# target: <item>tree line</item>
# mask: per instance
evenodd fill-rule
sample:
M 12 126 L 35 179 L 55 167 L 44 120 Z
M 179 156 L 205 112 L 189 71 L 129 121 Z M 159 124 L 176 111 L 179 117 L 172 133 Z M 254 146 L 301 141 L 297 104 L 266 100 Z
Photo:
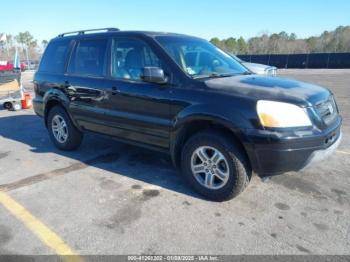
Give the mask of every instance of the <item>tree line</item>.
M 333 31 L 325 31 L 319 36 L 314 36 L 307 38 L 298 38 L 296 34 L 294 33 L 289 34 L 284 31 L 272 34 L 264 33 L 259 36 L 253 37 L 247 40 L 242 37 L 237 39 L 232 37 L 225 39 L 220 39 L 215 37 L 210 40 L 216 46 L 230 53 L 237 54 L 286 54 L 309 53 L 333 53 L 350 52 L 350 26 L 340 26 Z
M 226 39 L 220 39 L 215 37 L 210 40 L 213 44 L 230 53 L 237 54 L 285 54 L 308 53 L 331 53 L 350 52 L 350 26 L 340 26 L 333 31 L 325 31 L 319 36 L 314 36 L 307 38 L 298 38 L 295 33 L 288 34 L 284 31 L 272 34 L 264 33 L 259 36 L 253 37 L 246 40 L 242 37 L 238 38 L 230 37 Z M 48 44 L 48 40 L 43 40 L 39 43 L 29 31 L 21 32 L 16 35 L 6 34 L 0 32 L 0 60 L 12 60 L 14 56 L 17 47 L 21 60 L 26 60 L 27 56 L 31 60 L 39 60 L 43 51 Z
M 27 31 L 21 32 L 16 35 L 1 33 L 0 31 L 0 60 L 13 60 L 15 55 L 16 49 L 17 49 L 19 55 L 21 60 L 27 60 L 27 56 L 29 60 L 39 60 L 43 51 L 46 47 L 49 41 L 44 40 L 39 43 L 37 39 Z

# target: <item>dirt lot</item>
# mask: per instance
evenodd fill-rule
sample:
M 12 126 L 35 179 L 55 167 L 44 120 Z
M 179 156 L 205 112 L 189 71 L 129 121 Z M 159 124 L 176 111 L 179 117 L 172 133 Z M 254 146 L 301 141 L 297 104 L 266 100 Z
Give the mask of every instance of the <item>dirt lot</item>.
M 281 70 L 282 75 L 319 84 L 328 87 L 334 92 L 344 118 L 343 141 L 337 153 L 328 160 L 316 167 L 300 173 L 289 173 L 264 182 L 255 176 L 247 190 L 234 200 L 222 203 L 215 203 L 204 200 L 192 191 L 183 180 L 179 172 L 173 169 L 168 158 L 157 153 L 121 144 L 97 135 L 87 135 L 80 150 L 75 152 L 61 152 L 54 148 L 50 141 L 42 120 L 35 115 L 32 110 L 17 112 L 0 111 L 0 190 L 5 191 L 0 204 L 0 254 L 53 254 L 63 252 L 55 241 L 47 241 L 52 235 L 65 243 L 66 250 L 73 250 L 79 254 L 287 254 L 350 254 L 350 70 Z M 24 73 L 24 85 L 31 90 L 31 73 Z M 18 203 L 24 208 L 16 213 L 12 208 Z M 50 231 L 40 231 L 39 225 L 43 226 Z

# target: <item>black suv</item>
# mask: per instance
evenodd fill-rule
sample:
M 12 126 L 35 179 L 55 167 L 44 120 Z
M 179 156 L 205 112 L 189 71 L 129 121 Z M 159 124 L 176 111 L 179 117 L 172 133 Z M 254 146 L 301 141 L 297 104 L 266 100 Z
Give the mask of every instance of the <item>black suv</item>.
M 143 146 L 170 154 L 174 165 L 180 168 L 194 189 L 210 199 L 220 201 L 237 196 L 247 185 L 253 171 L 262 177 L 301 170 L 316 160 L 323 159 L 336 149 L 341 139 L 341 119 L 332 93 L 325 88 L 293 80 L 255 75 L 232 57 L 203 39 L 179 34 L 135 31 L 121 31 L 113 28 L 64 33 L 51 40 L 46 50 L 34 79 L 36 97 L 33 102 L 36 114 L 43 117 L 53 143 L 61 150 L 75 150 L 81 143 L 84 131 L 91 131 L 111 136 L 125 142 Z

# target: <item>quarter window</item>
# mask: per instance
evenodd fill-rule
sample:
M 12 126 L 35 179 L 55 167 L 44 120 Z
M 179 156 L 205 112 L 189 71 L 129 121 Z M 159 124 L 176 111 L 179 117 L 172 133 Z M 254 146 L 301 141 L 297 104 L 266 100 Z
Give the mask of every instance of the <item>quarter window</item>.
M 95 40 L 82 40 L 78 42 L 77 46 L 74 51 L 68 68 L 68 72 L 73 74 L 80 75 L 101 76 L 105 75 L 106 71 L 106 54 L 108 39 L 97 39 Z
M 68 51 L 68 47 L 70 42 L 70 40 L 57 40 L 59 41 L 54 41 L 49 44 L 45 51 L 44 55 L 40 64 L 39 71 L 47 72 L 52 73 L 63 73 L 65 65 L 65 59 Z
M 159 59 L 147 44 L 140 40 L 132 39 L 116 39 L 113 44 L 112 55 L 112 76 L 117 78 L 133 80 L 140 80 L 142 68 L 147 67 L 161 67 L 161 63 Z

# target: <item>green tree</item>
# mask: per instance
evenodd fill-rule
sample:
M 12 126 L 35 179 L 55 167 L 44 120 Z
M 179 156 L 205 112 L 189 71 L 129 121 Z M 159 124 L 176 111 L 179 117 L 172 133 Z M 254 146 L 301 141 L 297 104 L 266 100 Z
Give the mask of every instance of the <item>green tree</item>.
M 35 47 L 37 46 L 37 42 L 31 34 L 27 31 L 25 32 L 21 32 L 16 36 L 15 37 L 16 41 L 24 47 Z
M 289 40 L 289 36 L 288 33 L 287 33 L 284 31 L 283 31 L 278 34 L 280 39 L 287 40 Z
M 246 54 L 247 52 L 248 47 L 247 42 L 243 39 L 245 38 L 241 37 L 237 40 L 237 43 L 238 53 L 242 54 Z
M 216 46 L 219 47 L 221 43 L 220 39 L 216 37 L 213 38 L 209 41 Z
M 291 33 L 289 37 L 290 42 L 291 41 L 293 41 L 297 40 L 297 35 L 295 33 Z
M 308 48 L 309 52 L 312 53 L 316 51 L 317 42 L 317 38 L 315 37 L 310 37 L 306 39 L 306 41 Z
M 270 35 L 269 40 L 269 52 L 270 54 L 274 54 L 278 52 L 280 50 L 278 50 L 280 39 L 280 38 L 279 34 L 273 33 L 275 34 Z
M 20 51 L 20 56 L 23 58 L 21 59 L 25 58 L 29 64 L 30 57 L 31 58 L 37 57 L 37 40 L 35 40 L 33 36 L 27 31 L 25 32 L 20 32 L 16 37 L 15 35 L 15 40 L 21 45 L 22 49 L 22 54 Z
M 43 49 L 45 49 L 47 47 L 48 43 L 48 41 L 46 40 L 42 40 L 41 44 L 42 44 Z
M 228 52 L 232 53 L 236 53 L 237 47 L 237 43 L 235 38 L 231 37 L 227 39 L 224 42 L 225 46 L 225 50 Z

